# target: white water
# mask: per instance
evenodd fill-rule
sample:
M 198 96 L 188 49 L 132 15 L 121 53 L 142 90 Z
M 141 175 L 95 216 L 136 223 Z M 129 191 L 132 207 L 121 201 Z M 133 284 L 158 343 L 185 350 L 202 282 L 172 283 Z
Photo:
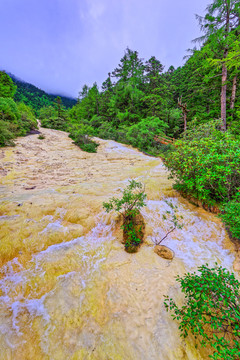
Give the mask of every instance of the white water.
M 164 296 L 169 294 L 181 303 L 182 295 L 175 279 L 176 274 L 182 275 L 188 271 L 195 271 L 198 266 L 208 262 L 211 266 L 216 262 L 233 271 L 234 254 L 233 248 L 220 221 L 215 216 L 189 204 L 175 193 L 160 160 L 152 158 L 113 141 L 102 141 L 97 154 L 85 154 L 73 145 L 64 133 L 51 130 L 44 130 L 46 138 L 43 142 L 35 136 L 20 139 L 17 147 L 12 150 L 4 150 L 3 166 L 8 168 L 8 175 L 1 180 L 1 186 L 5 189 L 0 210 L 1 238 L 0 317 L 0 359 L 22 360 L 43 359 L 59 360 L 72 359 L 152 360 L 207 359 L 207 351 L 197 351 L 191 338 L 185 341 L 180 338 L 177 324 L 165 310 L 163 304 Z M 147 225 L 145 243 L 137 254 L 128 254 L 122 249 L 120 224 L 114 214 L 107 215 L 103 211 L 101 203 L 113 195 L 117 196 L 132 177 L 146 183 L 147 205 L 142 212 Z M 169 208 L 166 199 L 176 205 L 178 215 L 183 217 L 184 228 L 176 230 L 163 243 L 176 252 L 173 261 L 164 260 L 154 253 L 152 238 L 164 236 L 170 224 L 161 217 Z M 23 189 L 28 186 L 36 186 L 35 190 L 30 192 Z

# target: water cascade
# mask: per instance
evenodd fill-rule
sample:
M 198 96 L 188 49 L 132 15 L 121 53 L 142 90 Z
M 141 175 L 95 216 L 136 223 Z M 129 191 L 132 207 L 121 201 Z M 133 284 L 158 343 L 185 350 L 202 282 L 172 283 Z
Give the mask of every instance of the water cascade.
M 163 305 L 164 295 L 171 295 L 181 303 L 182 295 L 175 279 L 176 275 L 195 270 L 197 266 L 206 263 L 212 265 L 216 262 L 233 271 L 235 258 L 234 247 L 217 217 L 190 204 L 176 193 L 161 160 L 143 154 L 131 148 L 112 141 L 99 140 L 100 144 L 97 155 L 83 152 L 72 143 L 65 132 L 41 129 L 45 136 L 43 141 L 35 135 L 18 139 L 16 147 L 0 149 L 0 267 L 0 360 L 78 360 L 82 359 L 93 360 L 205 360 L 209 350 L 196 350 L 192 339 L 183 340 L 179 335 L 178 325 L 165 310 Z M 127 254 L 121 243 L 121 232 L 118 218 L 113 214 L 104 213 L 102 203 L 120 192 L 133 177 L 146 185 L 147 205 L 142 212 L 146 223 L 146 240 L 137 254 Z M 170 200 L 178 206 L 178 214 L 183 216 L 184 228 L 173 232 L 164 243 L 176 253 L 173 261 L 164 260 L 154 253 L 152 237 L 164 235 L 168 225 L 162 218 L 162 214 L 169 208 L 164 199 Z

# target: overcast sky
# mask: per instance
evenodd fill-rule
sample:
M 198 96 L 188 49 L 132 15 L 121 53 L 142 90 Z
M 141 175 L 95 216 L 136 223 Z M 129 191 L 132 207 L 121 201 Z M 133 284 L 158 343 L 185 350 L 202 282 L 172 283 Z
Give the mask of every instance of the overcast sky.
M 200 32 L 195 14 L 203 15 L 207 4 L 211 3 L 211 0 L 0 0 L 0 69 L 8 71 L 48 92 L 63 94 L 76 97 L 84 84 L 91 85 L 96 80 L 99 86 L 107 78 L 107 74 L 117 66 L 127 46 L 133 50 L 137 50 L 141 58 L 148 59 L 153 55 L 165 65 L 165 71 L 171 65 L 177 67 L 183 64 L 183 57 L 186 53 L 186 49 L 193 47 L 191 40 L 199 36 Z

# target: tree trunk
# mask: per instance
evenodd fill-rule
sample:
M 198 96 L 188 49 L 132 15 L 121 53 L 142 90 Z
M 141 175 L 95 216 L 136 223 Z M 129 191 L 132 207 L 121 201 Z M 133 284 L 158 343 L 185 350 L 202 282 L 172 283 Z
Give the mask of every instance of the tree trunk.
M 187 114 L 188 113 L 184 112 L 184 133 L 187 129 Z
M 237 82 L 237 75 L 235 75 L 233 79 L 232 93 L 231 97 L 230 108 L 231 109 L 233 110 L 234 108 L 236 96 Z
M 224 133 L 226 130 L 226 100 L 227 82 L 227 68 L 225 64 L 223 64 L 222 69 L 222 81 L 221 98 L 221 118 L 222 122 L 221 129 Z

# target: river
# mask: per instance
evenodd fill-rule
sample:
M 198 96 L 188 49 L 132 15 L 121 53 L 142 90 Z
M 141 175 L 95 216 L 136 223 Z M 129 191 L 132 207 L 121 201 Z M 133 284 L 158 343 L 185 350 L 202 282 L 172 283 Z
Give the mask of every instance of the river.
M 37 134 L 18 139 L 16 147 L 0 149 L 0 267 L 0 360 L 178 360 L 182 359 L 197 360 L 207 359 L 208 350 L 196 350 L 192 338 L 185 340 L 180 338 L 177 324 L 163 306 L 164 296 L 170 294 L 181 304 L 182 295 L 174 277 L 189 271 L 195 271 L 198 265 L 207 263 L 212 265 L 216 262 L 231 270 L 239 269 L 234 246 L 229 239 L 220 220 L 214 215 L 192 205 L 178 195 L 172 188 L 172 183 L 161 160 L 143 154 L 136 150 L 109 140 L 100 140 L 97 154 L 85 153 L 75 146 L 64 132 L 47 129 L 40 129 L 46 138 L 40 141 Z M 147 205 L 142 211 L 146 224 L 145 242 L 136 254 L 127 254 L 121 242 L 121 231 L 118 219 L 115 214 L 105 214 L 101 204 L 120 192 L 128 183 L 128 179 L 137 179 L 145 184 L 147 196 Z M 163 243 L 176 252 L 173 261 L 164 260 L 154 253 L 153 237 L 164 235 L 170 225 L 161 217 L 168 208 L 165 199 L 171 200 L 178 208 L 178 215 L 183 216 L 184 228 L 176 230 Z

